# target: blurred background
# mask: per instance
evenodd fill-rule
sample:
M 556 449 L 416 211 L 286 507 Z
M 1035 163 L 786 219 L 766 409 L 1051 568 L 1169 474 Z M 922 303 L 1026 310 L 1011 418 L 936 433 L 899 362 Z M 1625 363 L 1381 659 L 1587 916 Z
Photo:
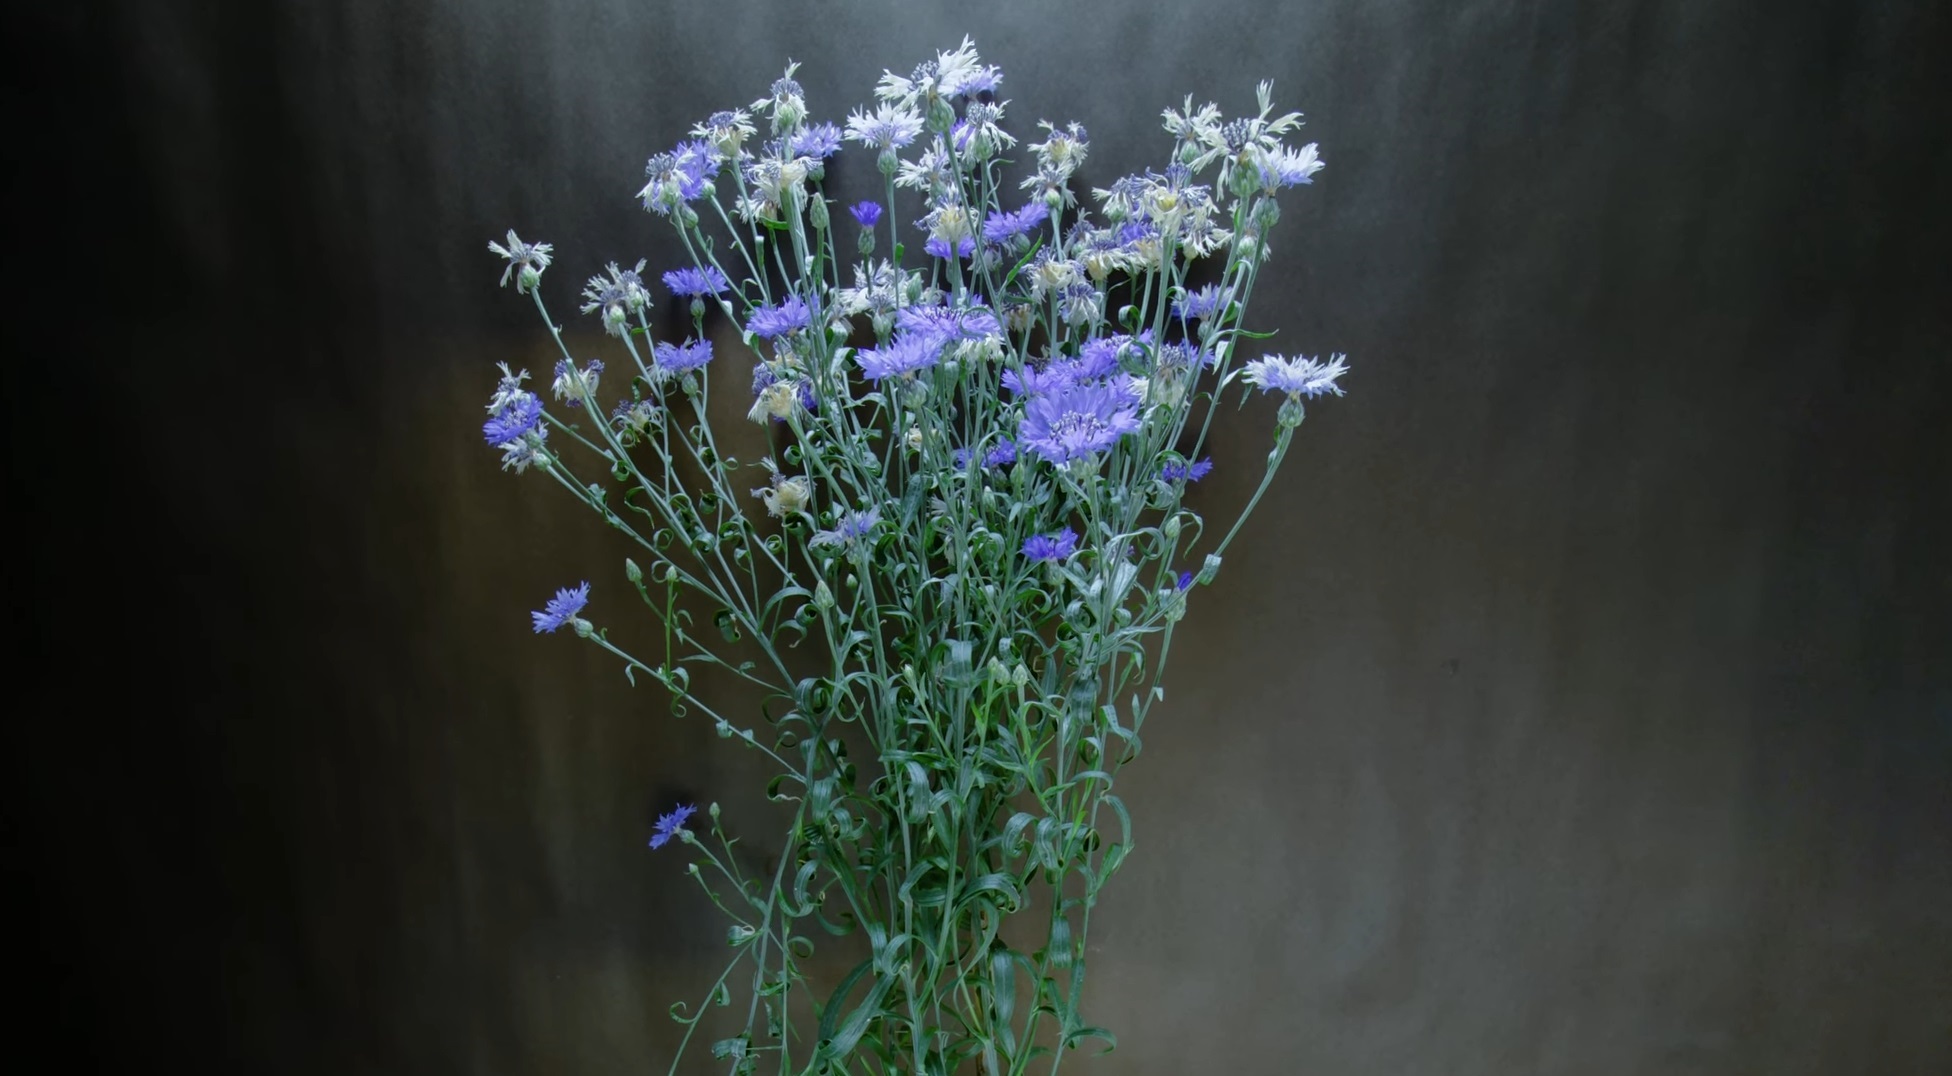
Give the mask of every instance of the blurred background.
M 1260 78 L 1307 118 L 1329 167 L 1287 198 L 1253 316 L 1281 351 L 1350 353 L 1349 395 L 1311 408 L 1287 467 L 1214 586 L 1196 592 L 1142 759 L 1121 778 L 1139 845 L 1095 917 L 1087 1016 L 1120 1034 L 1118 1052 L 1066 1064 L 1082 1073 L 1919 1073 L 1952 1071 L 1952 526 L 1948 526 L 1948 105 L 1944 7 L 1921 3 L 1240 2 L 1153 4 L 601 0 L 215 4 L 128 2 L 34 12 L 7 93 L 25 134 L 7 182 L 17 229 L 9 486 L 29 548 L 9 589 L 17 661 L 12 886 L 26 900 L 22 1014 L 75 1070 L 118 1071 L 180 1059 L 219 1072 L 528 1074 L 663 1071 L 678 1036 L 666 1006 L 702 995 L 723 952 L 723 922 L 682 874 L 683 854 L 645 848 L 651 819 L 680 799 L 717 800 L 758 857 L 780 825 L 759 794 L 766 770 L 573 637 L 531 635 L 526 611 L 580 578 L 621 639 L 648 632 L 622 601 L 621 544 L 536 475 L 504 475 L 477 432 L 497 360 L 546 370 L 551 346 L 484 246 L 509 227 L 558 247 L 543 293 L 594 354 L 601 335 L 570 303 L 604 260 L 679 265 L 671 231 L 635 205 L 643 162 L 708 112 L 752 101 L 795 58 L 815 117 L 841 120 L 885 67 L 903 71 L 968 34 L 1004 72 L 1013 130 L 1077 118 L 1093 135 L 1084 187 L 1163 161 L 1158 111 L 1191 93 L 1243 113 Z M 1222 426 L 1197 506 L 1228 520 L 1250 492 L 1274 425 L 1264 400 Z M 843 152 L 828 190 L 844 198 L 872 188 L 871 161 Z

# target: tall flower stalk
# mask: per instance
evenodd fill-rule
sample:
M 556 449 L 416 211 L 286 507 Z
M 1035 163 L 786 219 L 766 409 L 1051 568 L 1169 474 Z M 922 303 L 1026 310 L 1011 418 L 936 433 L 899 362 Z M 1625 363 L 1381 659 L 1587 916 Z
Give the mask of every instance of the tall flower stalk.
M 674 226 L 692 262 L 660 275 L 689 317 L 654 336 L 642 263 L 592 278 L 581 297 L 620 349 L 610 368 L 571 355 L 541 293 L 552 247 L 509 236 L 492 246 L 561 349 L 549 406 L 504 366 L 482 434 L 512 471 L 536 470 L 640 546 L 623 574 L 663 633 L 661 658 L 630 655 L 588 618 L 605 606 L 587 584 L 561 591 L 533 616 L 537 632 L 568 627 L 670 693 L 675 714 L 696 711 L 778 768 L 768 793 L 790 816 L 771 874 L 749 875 L 712 804 L 699 834 L 686 804 L 659 818 L 651 847 L 678 841 L 695 857 L 691 872 L 730 921 L 731 958 L 705 1002 L 744 1000 L 744 1029 L 709 1048 L 731 1073 L 1052 1073 L 1080 1042 L 1115 1038 L 1080 1015 L 1091 912 L 1133 845 L 1130 818 L 1113 785 L 1134 757 L 1191 587 L 1214 582 L 1225 548 L 1272 481 L 1310 398 L 1340 393 L 1343 358 L 1240 357 L 1246 313 L 1279 214 L 1277 197 L 1323 167 L 1314 144 L 1287 146 L 1301 116 L 1275 113 L 1264 83 L 1256 115 L 1225 121 L 1215 105 L 1166 110 L 1167 162 L 1094 191 L 1088 212 L 1071 185 L 1090 148 L 1082 126 L 1043 123 L 1015 202 L 1003 171 L 1018 140 L 1003 128 L 1002 75 L 966 41 L 901 77 L 890 72 L 843 126 L 812 121 L 793 67 L 751 106 L 713 114 L 649 163 L 642 204 Z M 1216 544 L 1183 496 L 1214 464 L 1202 456 L 1227 388 L 1283 393 L 1262 480 L 1247 508 Z M 722 315 L 754 354 L 749 418 L 765 426 L 773 453 L 749 465 L 722 453 L 706 410 L 718 373 L 706 321 Z M 850 145 L 873 159 L 884 195 L 837 214 L 822 190 L 832 158 Z M 713 667 L 766 693 L 758 722 L 738 722 L 692 691 L 692 668 Z M 818 939 L 859 959 L 837 982 L 816 982 L 807 969 Z M 677 1007 L 683 1057 L 710 1006 Z M 1005 941 L 1005 922 L 1035 915 L 1033 948 Z M 905 229 L 905 190 L 922 203 Z

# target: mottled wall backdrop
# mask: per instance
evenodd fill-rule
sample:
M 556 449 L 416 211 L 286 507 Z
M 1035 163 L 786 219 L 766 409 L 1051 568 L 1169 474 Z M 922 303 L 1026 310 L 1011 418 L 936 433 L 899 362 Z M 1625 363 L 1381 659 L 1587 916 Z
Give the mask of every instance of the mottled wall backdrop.
M 560 310 L 603 259 L 678 260 L 669 231 L 633 204 L 644 158 L 709 110 L 753 100 L 791 57 L 819 117 L 841 118 L 878 76 L 970 34 L 1004 70 L 1015 125 L 1079 118 L 1094 135 L 1087 185 L 1159 161 L 1158 110 L 1194 92 L 1243 111 L 1261 77 L 1307 116 L 1330 167 L 1287 203 L 1257 316 L 1283 349 L 1350 353 L 1349 397 L 1314 408 L 1281 479 L 1214 588 L 1198 591 L 1142 761 L 1123 778 L 1140 845 L 1099 914 L 1088 1012 L 1123 1044 L 1079 1073 L 1919 1073 L 1952 1071 L 1952 712 L 1946 510 L 1948 106 L 1937 80 L 1945 18 L 1926 4 L 1276 2 L 657 3 L 632 0 L 203 4 L 128 3 L 40 17 L 55 78 L 16 85 L 18 109 L 59 111 L 60 131 L 11 176 L 14 214 L 59 236 L 9 259 L 40 274 L 9 320 L 75 329 L 58 348 L 15 350 L 11 484 L 39 547 L 10 604 L 32 664 L 70 669 L 17 726 L 18 890 L 34 895 L 32 1011 L 80 1068 L 178 1062 L 243 1072 L 560 1074 L 661 1071 L 676 1040 L 665 1006 L 699 994 L 723 948 L 721 923 L 666 853 L 644 848 L 651 817 L 678 797 L 718 799 L 761 856 L 776 818 L 758 795 L 764 770 L 571 637 L 532 637 L 525 613 L 556 586 L 587 577 L 628 640 L 618 544 L 537 477 L 502 475 L 475 433 L 496 360 L 545 368 L 550 347 L 483 247 L 509 225 L 559 246 L 547 293 Z M 1274 418 L 1255 403 L 1221 429 L 1204 506 L 1229 517 L 1250 491 Z M 842 156 L 839 193 L 868 189 L 868 162 Z

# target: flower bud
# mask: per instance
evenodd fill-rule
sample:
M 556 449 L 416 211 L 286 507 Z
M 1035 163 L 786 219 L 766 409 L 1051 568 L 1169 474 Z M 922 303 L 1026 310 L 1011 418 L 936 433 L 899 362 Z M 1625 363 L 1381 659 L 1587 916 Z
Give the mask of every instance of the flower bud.
M 727 935 L 727 941 L 728 945 L 735 948 L 745 944 L 753 939 L 757 933 L 753 928 L 740 924 L 735 924 L 728 928 Z
M 945 133 L 951 130 L 955 123 L 956 116 L 953 106 L 945 98 L 937 97 L 930 102 L 927 112 L 927 121 L 930 128 L 939 133 Z
M 627 580 L 634 585 L 642 582 L 643 574 L 641 569 L 634 559 L 626 558 L 625 569 Z
M 691 299 L 689 306 L 690 315 L 696 320 L 703 317 L 706 308 L 702 297 L 695 297 Z
M 1182 527 L 1179 515 L 1175 513 L 1164 520 L 1161 527 L 1163 536 L 1169 541 L 1176 543 L 1181 533 Z
M 1209 585 L 1216 576 L 1223 558 L 1216 554 L 1208 554 L 1197 576 L 1195 581 L 1202 585 Z
M 829 213 L 825 198 L 816 196 L 811 199 L 808 211 L 809 222 L 817 230 L 824 230 L 828 228 L 830 221 Z
M 885 175 L 894 175 L 899 171 L 900 161 L 896 152 L 891 146 L 881 151 L 877 160 L 878 170 Z
M 875 249 L 876 243 L 875 231 L 871 228 L 864 228 L 860 233 L 857 244 L 858 252 L 864 256 L 871 255 Z
M 836 604 L 836 599 L 826 581 L 822 579 L 817 584 L 812 599 L 815 606 L 824 613 L 832 610 Z
M 572 618 L 570 624 L 580 638 L 589 638 L 593 635 L 594 629 L 592 623 L 582 618 Z

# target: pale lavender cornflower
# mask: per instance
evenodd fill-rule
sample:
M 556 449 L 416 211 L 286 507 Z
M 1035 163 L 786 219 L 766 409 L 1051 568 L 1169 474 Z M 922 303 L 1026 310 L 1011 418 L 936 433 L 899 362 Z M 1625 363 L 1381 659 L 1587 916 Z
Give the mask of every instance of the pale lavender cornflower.
M 654 354 L 656 365 L 662 370 L 673 373 L 678 373 L 701 368 L 713 359 L 712 343 L 708 340 L 696 340 L 680 346 L 665 342 L 656 343 Z
M 729 283 L 723 273 L 714 266 L 699 267 L 684 267 L 663 273 L 662 280 L 675 297 L 701 298 L 720 294 L 729 289 Z
M 1253 154 L 1263 189 L 1270 192 L 1280 188 L 1301 184 L 1312 184 L 1312 176 L 1325 166 L 1319 155 L 1316 143 L 1310 143 L 1297 150 L 1283 145 Z
M 1231 292 L 1216 285 L 1209 284 L 1195 291 L 1183 291 L 1172 305 L 1172 315 L 1183 320 L 1210 320 L 1225 311 L 1232 299 Z
M 1000 243 L 1025 236 L 1048 219 L 1050 210 L 1043 202 L 1033 201 L 1014 211 L 1008 212 L 999 211 L 989 215 L 983 226 L 984 239 L 994 243 Z
M 1076 551 L 1078 537 L 1077 533 L 1067 526 L 1055 535 L 1033 535 L 1023 543 L 1022 552 L 1029 560 L 1040 562 L 1053 562 L 1067 559 Z
M 861 511 L 848 510 L 841 513 L 831 530 L 817 531 L 808 541 L 809 546 L 840 545 L 850 545 L 864 540 L 870 536 L 879 522 L 879 509 L 871 507 Z
M 676 837 L 696 811 L 695 806 L 687 804 L 679 806 L 671 812 L 661 815 L 654 824 L 653 834 L 648 843 L 650 848 L 659 849 Z
M 745 140 L 756 133 L 756 128 L 750 123 L 750 115 L 743 109 L 717 111 L 690 131 L 694 138 L 702 139 L 710 151 L 719 159 L 729 159 L 737 157 Z
M 507 286 L 512 276 L 515 280 L 518 293 L 525 294 L 533 290 L 539 282 L 542 273 L 552 261 L 552 245 L 548 243 L 528 243 L 521 241 L 514 230 L 510 229 L 506 234 L 507 246 L 490 241 L 487 249 L 507 260 L 508 264 L 500 280 L 500 286 Z
M 586 580 L 576 588 L 562 588 L 557 591 L 555 597 L 548 601 L 543 610 L 531 612 L 535 633 L 553 633 L 567 624 L 572 625 L 577 624 L 577 615 L 588 602 L 590 586 Z
M 850 213 L 862 227 L 871 228 L 877 224 L 882 214 L 882 206 L 878 203 L 870 201 L 861 201 L 850 207 Z
M 931 105 L 940 99 L 951 99 L 995 90 L 1003 75 L 997 67 L 981 64 L 972 40 L 966 38 L 956 50 L 939 52 L 936 59 L 917 66 L 908 78 L 885 72 L 876 89 L 877 98 L 907 107 Z
M 684 204 L 696 200 L 708 191 L 720 168 L 719 160 L 712 147 L 700 142 L 683 142 L 670 152 L 661 153 L 649 159 L 646 166 L 647 184 L 637 193 L 647 210 L 666 216 Z
M 796 156 L 823 159 L 839 151 L 842 137 L 840 129 L 835 124 L 823 122 L 806 126 L 792 135 L 788 144 L 789 152 Z
M 863 349 L 857 352 L 857 360 L 864 377 L 875 381 L 911 373 L 936 365 L 941 356 L 943 340 L 931 334 L 902 334 L 884 347 Z
M 847 120 L 845 137 L 874 150 L 896 150 L 907 147 L 918 137 L 923 128 L 923 117 L 911 108 L 890 104 L 884 104 L 872 113 L 865 113 L 857 108 Z
M 1244 380 L 1266 392 L 1277 391 L 1286 393 L 1290 399 L 1311 398 L 1325 394 L 1344 395 L 1343 389 L 1335 383 L 1337 378 L 1347 372 L 1346 355 L 1336 353 L 1327 364 L 1314 359 L 1298 356 L 1291 359 L 1276 354 L 1248 362 L 1243 371 Z
M 1161 468 L 1160 479 L 1169 482 L 1181 481 L 1198 482 L 1212 471 L 1213 463 L 1209 457 L 1196 462 L 1170 461 Z
M 1138 430 L 1137 405 L 1129 390 L 1112 384 L 1075 385 L 1046 395 L 1032 396 L 1026 406 L 1019 430 L 1018 442 L 1050 463 L 1061 464 L 1107 450 L 1123 435 Z
M 807 329 L 811 320 L 811 313 L 806 303 L 796 294 L 776 306 L 761 306 L 753 310 L 748 321 L 748 329 L 756 336 L 770 339 L 793 331 Z
M 580 369 L 573 368 L 568 359 L 558 360 L 554 370 L 553 395 L 573 407 L 583 407 L 584 398 L 595 393 L 604 365 L 601 360 L 590 360 Z

